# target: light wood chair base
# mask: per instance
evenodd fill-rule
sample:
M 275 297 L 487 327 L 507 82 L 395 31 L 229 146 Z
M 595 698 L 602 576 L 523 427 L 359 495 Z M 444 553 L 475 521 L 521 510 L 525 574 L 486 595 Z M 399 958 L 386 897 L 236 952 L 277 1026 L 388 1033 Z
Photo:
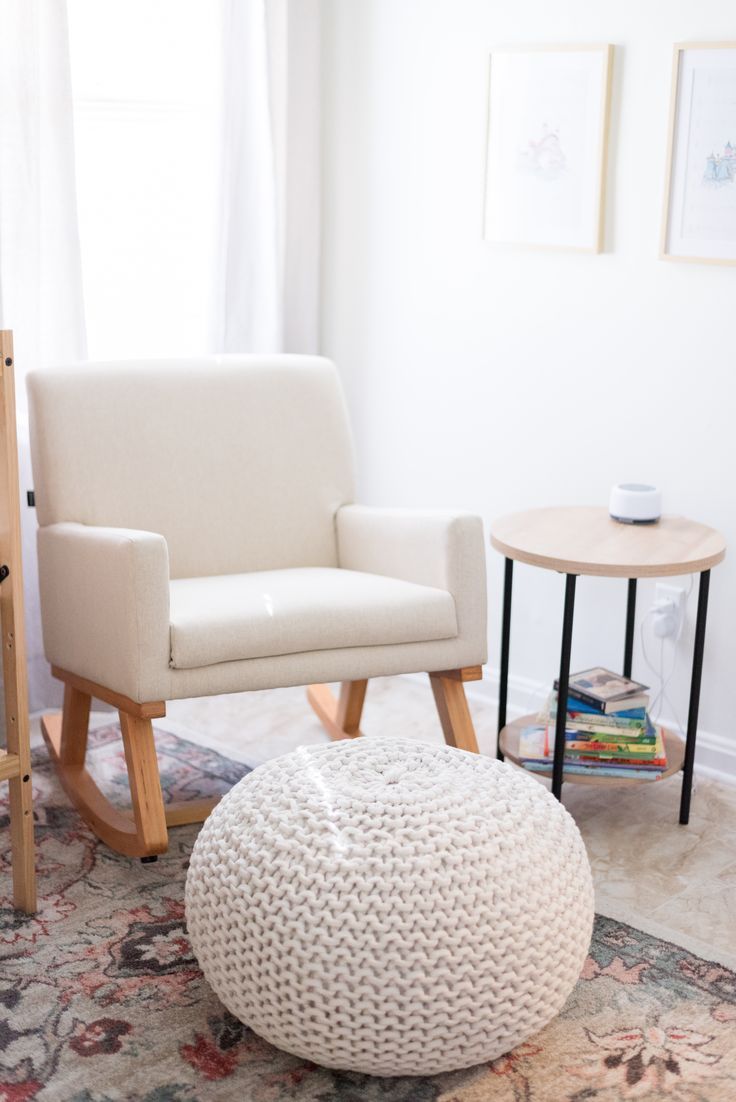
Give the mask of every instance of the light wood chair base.
M 476 736 L 463 685 L 467 681 L 480 679 L 482 672 L 480 666 L 458 670 L 429 673 L 430 682 L 446 743 L 453 747 L 475 753 L 479 752 Z
M 63 714 L 49 714 L 41 718 L 41 729 L 65 792 L 86 823 L 100 839 L 117 852 L 130 857 L 151 857 L 167 851 L 169 827 L 204 821 L 217 803 L 217 798 L 164 804 L 161 787 L 150 714 L 165 715 L 165 704 L 136 705 L 129 701 L 136 714 L 120 709 L 119 716 L 131 793 L 131 809 L 127 811 L 116 806 L 106 797 L 85 767 L 88 727 L 92 690 L 98 699 L 105 699 L 103 688 L 66 674 Z
M 332 740 L 340 740 L 359 737 L 362 733 L 359 727 L 367 685 L 367 679 L 353 682 L 342 682 L 339 699 L 336 699 L 328 686 L 323 684 L 311 685 L 307 691 L 307 699 Z
M 165 804 L 162 796 L 151 718 L 165 715 L 165 702 L 137 703 L 55 667 L 52 672 L 65 682 L 63 714 L 47 714 L 41 721 L 42 732 L 66 794 L 92 831 L 112 849 L 126 856 L 148 858 L 167 851 L 169 827 L 204 821 L 218 802 L 217 798 Z M 85 766 L 91 696 L 117 704 L 131 794 L 131 810 L 118 808 L 106 797 Z M 481 678 L 480 666 L 456 670 L 432 672 L 429 676 L 446 743 L 461 749 L 479 752 L 464 690 L 464 682 Z M 326 685 L 313 685 L 308 688 L 308 700 L 332 739 L 347 739 L 361 736 L 360 722 L 368 680 L 343 682 L 338 700 Z
M 54 762 L 62 785 L 67 795 L 84 820 L 98 837 L 114 850 L 127 856 L 151 856 L 165 851 L 168 844 L 164 823 L 163 835 L 154 840 L 139 838 L 137 827 L 133 816 L 114 806 L 104 794 L 83 765 L 66 763 L 62 759 L 62 717 L 58 713 L 42 716 L 41 727 L 51 758 Z
M 478 753 L 477 741 L 464 690 L 464 683 L 482 678 L 482 670 L 479 666 L 447 671 L 433 672 L 429 674 L 432 689 L 446 743 L 451 746 Z M 360 720 L 367 687 L 367 680 L 341 682 L 340 698 L 336 700 L 328 685 L 318 684 L 309 687 L 307 693 L 308 700 L 330 738 L 337 740 L 359 737 L 362 733 L 360 729 Z

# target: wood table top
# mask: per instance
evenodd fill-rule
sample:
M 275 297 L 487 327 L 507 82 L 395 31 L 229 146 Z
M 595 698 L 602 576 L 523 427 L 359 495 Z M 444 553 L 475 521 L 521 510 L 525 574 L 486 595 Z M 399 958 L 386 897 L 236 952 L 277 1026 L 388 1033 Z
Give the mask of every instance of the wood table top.
M 671 576 L 701 572 L 721 563 L 726 553 L 726 540 L 717 530 L 679 516 L 664 516 L 655 524 L 633 525 L 614 521 L 604 507 L 570 506 L 537 509 L 510 514 L 496 520 L 491 527 L 491 545 L 507 558 L 568 574 L 634 578 Z

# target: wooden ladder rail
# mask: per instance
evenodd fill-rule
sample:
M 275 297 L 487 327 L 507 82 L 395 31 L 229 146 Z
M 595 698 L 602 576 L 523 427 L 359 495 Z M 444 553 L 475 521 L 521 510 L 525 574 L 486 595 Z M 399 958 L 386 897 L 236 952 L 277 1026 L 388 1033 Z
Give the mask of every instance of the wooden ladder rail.
M 6 750 L 0 754 L 0 780 L 8 780 L 10 800 L 10 837 L 14 907 L 30 914 L 36 911 L 36 889 L 27 674 L 24 610 L 19 480 L 12 331 L 2 330 L 0 334 L 0 621 L 6 740 Z

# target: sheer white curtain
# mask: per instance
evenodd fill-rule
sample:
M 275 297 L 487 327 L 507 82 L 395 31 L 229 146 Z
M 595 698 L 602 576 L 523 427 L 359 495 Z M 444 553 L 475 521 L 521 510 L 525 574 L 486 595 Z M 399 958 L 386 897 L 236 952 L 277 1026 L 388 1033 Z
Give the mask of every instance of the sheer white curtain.
M 23 374 L 37 366 L 85 358 L 86 346 L 77 218 L 67 20 L 65 0 L 0 0 L 0 326 L 14 330 L 19 423 L 23 542 L 31 710 L 35 710 L 57 699 L 58 692 L 42 653 L 35 543 L 35 512 L 25 507 L 25 490 L 32 488 Z
M 95 360 L 196 355 L 210 351 L 210 303 L 220 139 L 222 52 L 219 0 L 67 0 L 69 18 L 77 189 L 89 357 Z
M 77 214 L 67 17 L 65 0 L 0 0 L 0 41 L 3 47 L 0 68 L 0 289 L 3 324 L 14 329 L 20 370 L 41 364 L 85 358 L 86 351 Z
M 204 0 L 200 9 L 193 1 L 189 18 L 222 19 L 222 133 L 217 211 L 191 211 L 191 218 L 211 219 L 219 226 L 213 249 L 211 348 L 216 351 L 317 351 L 319 331 L 320 86 L 319 61 L 321 0 L 220 0 L 221 8 Z M 135 346 L 122 276 L 115 286 L 116 242 L 111 221 L 108 241 L 104 221 L 94 222 L 93 203 L 101 197 L 98 176 L 75 180 L 74 120 L 66 0 L 0 0 L 0 326 L 14 329 L 20 410 L 21 492 L 32 487 L 22 373 L 33 368 L 87 358 L 82 265 L 95 275 L 101 249 L 107 262 L 101 271 L 118 306 L 109 324 L 96 296 L 90 294 L 90 331 L 109 357 L 147 353 L 149 348 Z M 56 702 L 58 691 L 43 656 L 39 614 L 34 511 L 22 505 L 32 711 Z M 149 25 L 150 36 L 161 33 L 160 51 L 151 42 L 141 56 L 165 67 L 171 26 Z M 180 255 L 150 257 L 151 247 L 166 251 L 167 245 L 145 242 L 141 249 L 144 260 L 172 273 L 181 271 Z M 121 18 L 141 18 L 141 8 L 120 0 L 106 0 Z M 86 226 L 95 225 L 95 234 L 83 237 L 80 261 L 78 203 Z M 98 50 L 115 49 L 115 44 L 90 25 Z M 167 341 L 162 331 L 146 338 L 157 348 Z M 76 27 L 87 18 L 84 4 L 75 10 Z M 121 318 L 126 318 L 125 346 L 120 346 Z M 81 157 L 78 170 L 84 177 L 89 158 Z M 174 313 L 159 321 L 170 332 Z M 94 254 L 83 250 L 94 237 Z M 187 148 L 192 157 L 204 151 Z M 177 329 L 187 331 L 185 318 Z
M 223 0 L 223 130 L 218 234 L 213 302 L 212 344 L 217 351 L 264 352 L 281 351 L 314 352 L 319 346 L 320 151 L 320 0 Z

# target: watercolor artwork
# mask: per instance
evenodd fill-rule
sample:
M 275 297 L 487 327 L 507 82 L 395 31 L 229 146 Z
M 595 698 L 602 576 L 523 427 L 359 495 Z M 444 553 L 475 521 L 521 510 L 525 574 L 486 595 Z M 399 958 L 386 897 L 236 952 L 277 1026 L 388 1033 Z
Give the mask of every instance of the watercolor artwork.
M 712 152 L 706 159 L 705 169 L 702 182 L 709 187 L 719 187 L 733 183 L 736 178 L 736 148 L 730 141 L 725 143 L 720 153 Z
M 670 134 L 670 146 L 662 237 L 663 258 L 722 263 L 736 263 L 736 46 L 728 44 L 676 46 L 674 63 Z
M 493 51 L 490 62 L 484 236 L 492 243 L 596 251 L 602 248 L 603 216 L 603 192 L 612 46 L 536 47 Z
M 542 126 L 537 138 L 530 138 L 524 147 L 519 151 L 518 166 L 521 172 L 530 172 L 540 179 L 553 180 L 558 179 L 565 171 L 567 164 L 567 160 L 561 143 L 559 126 L 550 126 L 545 122 Z

